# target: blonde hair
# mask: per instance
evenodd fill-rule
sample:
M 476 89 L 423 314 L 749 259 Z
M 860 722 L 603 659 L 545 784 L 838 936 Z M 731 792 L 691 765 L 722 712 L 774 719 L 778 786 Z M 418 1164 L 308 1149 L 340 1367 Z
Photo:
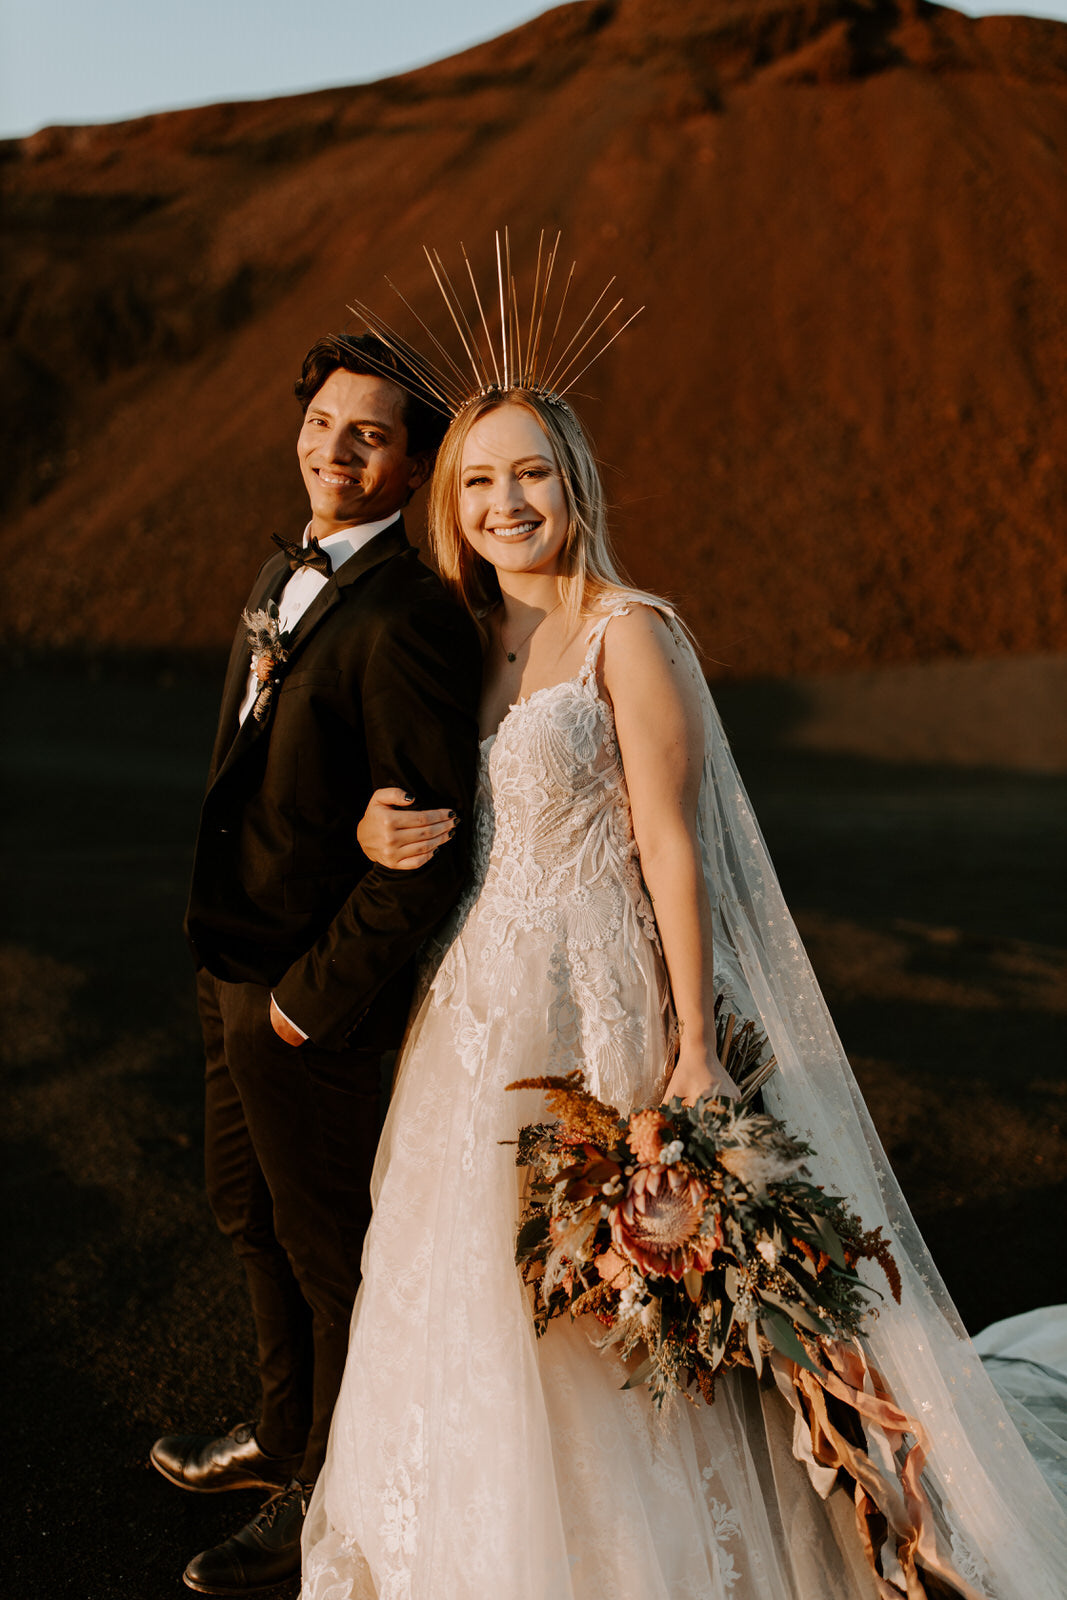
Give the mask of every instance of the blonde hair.
M 461 466 L 464 446 L 475 423 L 504 404 L 519 405 L 537 420 L 549 440 L 562 485 L 570 523 L 560 555 L 559 580 L 567 617 L 572 626 L 604 595 L 618 593 L 637 597 L 617 565 L 608 534 L 604 492 L 591 445 L 577 417 L 568 406 L 529 389 L 511 388 L 490 393 L 464 407 L 452 421 L 438 453 L 429 499 L 430 547 L 444 582 L 470 612 L 484 635 L 483 617 L 501 597 L 494 567 L 474 550 L 462 532 L 460 516 Z

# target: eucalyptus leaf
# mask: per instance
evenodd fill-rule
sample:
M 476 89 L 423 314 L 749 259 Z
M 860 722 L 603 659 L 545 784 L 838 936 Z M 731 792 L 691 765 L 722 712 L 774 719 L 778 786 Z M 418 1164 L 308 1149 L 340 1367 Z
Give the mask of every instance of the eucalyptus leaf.
M 790 1324 L 776 1312 L 768 1312 L 762 1322 L 763 1330 L 778 1350 L 789 1359 L 820 1377 L 825 1376 L 809 1357 Z
M 759 1343 L 757 1322 L 754 1317 L 747 1325 L 747 1336 L 749 1348 L 757 1378 L 762 1377 L 763 1363 L 763 1356 Z
M 798 1322 L 810 1332 L 833 1337 L 836 1330 L 807 1307 L 795 1302 L 791 1303 L 768 1291 L 760 1290 L 761 1300 L 776 1307 L 787 1315 L 792 1322 Z
M 634 1374 L 630 1375 L 622 1387 L 624 1391 L 633 1389 L 641 1386 L 647 1382 L 654 1369 L 655 1364 L 652 1358 L 647 1358 L 640 1366 Z
M 731 1304 L 729 1317 L 725 1329 L 718 1333 L 713 1347 L 711 1365 L 713 1372 L 723 1359 L 736 1318 L 736 1307 Z M 717 1320 L 721 1323 L 721 1313 Z
M 842 1246 L 839 1238 L 831 1223 L 825 1217 L 819 1216 L 817 1220 L 822 1247 L 840 1269 L 846 1269 L 846 1262 Z
M 843 1281 L 854 1285 L 870 1296 L 876 1296 L 880 1299 L 885 1299 L 884 1294 L 874 1286 L 869 1284 L 855 1272 L 846 1269 L 838 1274 L 839 1281 Z

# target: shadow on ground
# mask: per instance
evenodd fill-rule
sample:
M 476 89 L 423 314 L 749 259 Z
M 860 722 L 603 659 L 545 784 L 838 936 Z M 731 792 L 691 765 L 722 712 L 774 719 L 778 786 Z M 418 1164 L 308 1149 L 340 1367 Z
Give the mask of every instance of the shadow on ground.
M 180 1594 L 183 1563 L 247 1517 L 255 1497 L 191 1497 L 171 1488 L 145 1465 L 150 1440 L 168 1428 L 225 1429 L 252 1410 L 251 1337 L 238 1270 L 214 1230 L 202 1192 L 200 1063 L 191 978 L 180 929 L 191 842 L 216 708 L 218 673 L 168 672 L 147 664 L 119 669 L 14 671 L 6 679 L 5 879 L 8 897 L 0 969 L 7 1017 L 1 1048 L 11 1086 L 3 1162 L 12 1222 L 5 1344 L 9 1457 L 18 1485 L 8 1568 L 9 1591 L 36 1600 L 160 1600 Z M 719 698 L 773 856 L 888 1152 L 969 1327 L 1066 1296 L 1054 1217 L 1062 1200 L 1064 1067 L 1054 1044 L 1067 1008 L 1065 951 L 1053 886 L 1066 781 L 1049 775 L 894 762 L 789 747 L 797 709 L 788 693 L 736 686 Z

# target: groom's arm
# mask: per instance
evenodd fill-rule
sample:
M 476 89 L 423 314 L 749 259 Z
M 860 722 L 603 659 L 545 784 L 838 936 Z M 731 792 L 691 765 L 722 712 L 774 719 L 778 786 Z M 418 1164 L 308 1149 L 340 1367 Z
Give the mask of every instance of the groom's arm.
M 466 872 L 478 746 L 477 709 L 481 675 L 481 649 L 472 623 L 435 585 L 421 585 L 414 604 L 367 624 L 378 629 L 369 650 L 362 688 L 364 727 L 372 788 L 396 786 L 414 794 L 420 805 L 455 809 L 461 821 L 456 834 L 426 865 L 411 873 L 372 865 L 314 945 L 290 967 L 273 991 L 275 1006 L 292 1033 L 275 1026 L 281 1037 L 298 1044 L 301 1034 L 328 1048 L 340 1048 L 356 1028 L 379 990 L 409 959 L 458 898 Z

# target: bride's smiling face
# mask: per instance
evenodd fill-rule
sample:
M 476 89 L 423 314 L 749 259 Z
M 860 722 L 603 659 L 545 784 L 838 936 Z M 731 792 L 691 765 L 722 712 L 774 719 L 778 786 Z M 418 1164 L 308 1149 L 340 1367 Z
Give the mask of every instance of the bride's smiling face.
M 479 419 L 471 429 L 464 444 L 461 461 L 459 510 L 462 533 L 474 550 L 502 572 L 555 576 L 570 522 L 563 485 L 550 441 L 535 416 L 522 405 L 503 404 Z

